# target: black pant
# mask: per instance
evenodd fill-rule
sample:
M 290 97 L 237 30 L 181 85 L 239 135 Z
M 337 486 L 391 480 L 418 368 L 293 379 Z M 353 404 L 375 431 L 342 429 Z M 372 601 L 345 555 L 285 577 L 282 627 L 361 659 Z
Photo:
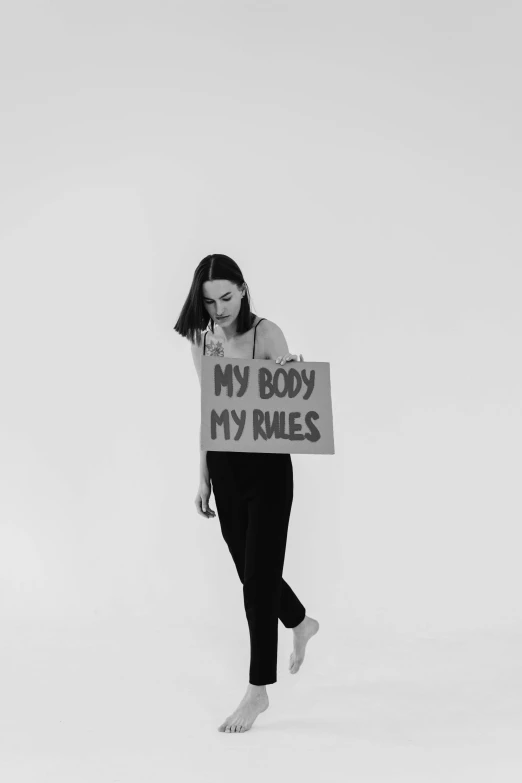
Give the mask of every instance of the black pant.
M 255 685 L 271 684 L 277 682 L 278 617 L 288 629 L 297 626 L 305 618 L 305 608 L 282 577 L 288 528 L 293 496 L 293 468 L 290 454 L 207 451 L 207 463 L 222 533 L 230 551 L 243 586 L 244 604 L 249 628 L 251 647 L 249 682 Z

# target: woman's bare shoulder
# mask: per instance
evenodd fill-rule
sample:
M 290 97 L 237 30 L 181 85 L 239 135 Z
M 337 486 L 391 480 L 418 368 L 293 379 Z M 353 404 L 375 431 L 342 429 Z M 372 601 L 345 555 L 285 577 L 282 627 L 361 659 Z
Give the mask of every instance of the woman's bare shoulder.
M 258 320 L 258 326 L 257 330 L 258 334 L 264 335 L 268 335 L 270 334 L 279 328 L 277 324 L 269 319 L 263 317 L 263 318 Z
M 199 335 L 199 339 L 200 341 L 198 346 L 197 338 L 195 335 L 194 341 L 188 337 L 191 348 L 193 354 L 198 352 L 202 352 L 202 348 L 204 340 L 204 335 L 207 330 L 202 330 Z
M 279 325 L 269 319 L 260 322 L 258 330 L 261 339 L 264 358 L 269 359 L 275 358 L 288 352 L 288 346 L 285 335 Z
M 261 333 L 261 335 L 271 338 L 277 338 L 283 336 L 283 331 L 279 325 L 275 322 L 269 319 L 262 319 L 264 320 L 259 322 L 258 333 Z

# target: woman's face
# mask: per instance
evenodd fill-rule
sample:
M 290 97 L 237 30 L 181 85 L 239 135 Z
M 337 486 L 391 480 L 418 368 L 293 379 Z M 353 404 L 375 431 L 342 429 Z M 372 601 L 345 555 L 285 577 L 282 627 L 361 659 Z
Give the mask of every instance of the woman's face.
M 238 287 L 236 284 L 226 280 L 216 280 L 203 283 L 202 290 L 204 304 L 207 311 L 216 324 L 229 331 L 231 326 L 235 321 L 239 313 L 243 296 L 242 288 Z M 221 321 L 220 316 L 226 316 Z

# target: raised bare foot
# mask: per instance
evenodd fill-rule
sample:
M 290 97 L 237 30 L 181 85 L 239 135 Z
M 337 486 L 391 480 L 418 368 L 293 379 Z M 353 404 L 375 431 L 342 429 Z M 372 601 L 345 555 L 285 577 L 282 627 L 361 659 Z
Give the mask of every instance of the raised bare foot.
M 290 656 L 289 669 L 291 674 L 296 674 L 304 660 L 306 645 L 309 639 L 319 631 L 319 622 L 307 616 L 304 619 L 297 627 L 293 628 L 294 642 L 294 649 Z
M 269 705 L 268 695 L 265 691 L 258 693 L 253 693 L 247 688 L 247 692 L 234 712 L 218 727 L 218 731 L 234 733 L 241 733 L 249 730 L 259 714 L 267 709 Z

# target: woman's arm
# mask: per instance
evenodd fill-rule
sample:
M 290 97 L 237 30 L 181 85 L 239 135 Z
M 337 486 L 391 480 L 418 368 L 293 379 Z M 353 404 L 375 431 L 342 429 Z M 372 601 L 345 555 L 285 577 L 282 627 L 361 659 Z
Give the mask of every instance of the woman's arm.
M 200 482 L 206 482 L 208 485 L 210 481 L 207 463 L 207 449 L 203 450 L 201 447 L 201 423 L 200 426 L 200 467 L 199 471 L 200 475 Z M 191 349 L 192 355 L 201 389 L 201 364 L 202 352 L 201 345 L 199 348 L 196 343 L 191 343 Z

